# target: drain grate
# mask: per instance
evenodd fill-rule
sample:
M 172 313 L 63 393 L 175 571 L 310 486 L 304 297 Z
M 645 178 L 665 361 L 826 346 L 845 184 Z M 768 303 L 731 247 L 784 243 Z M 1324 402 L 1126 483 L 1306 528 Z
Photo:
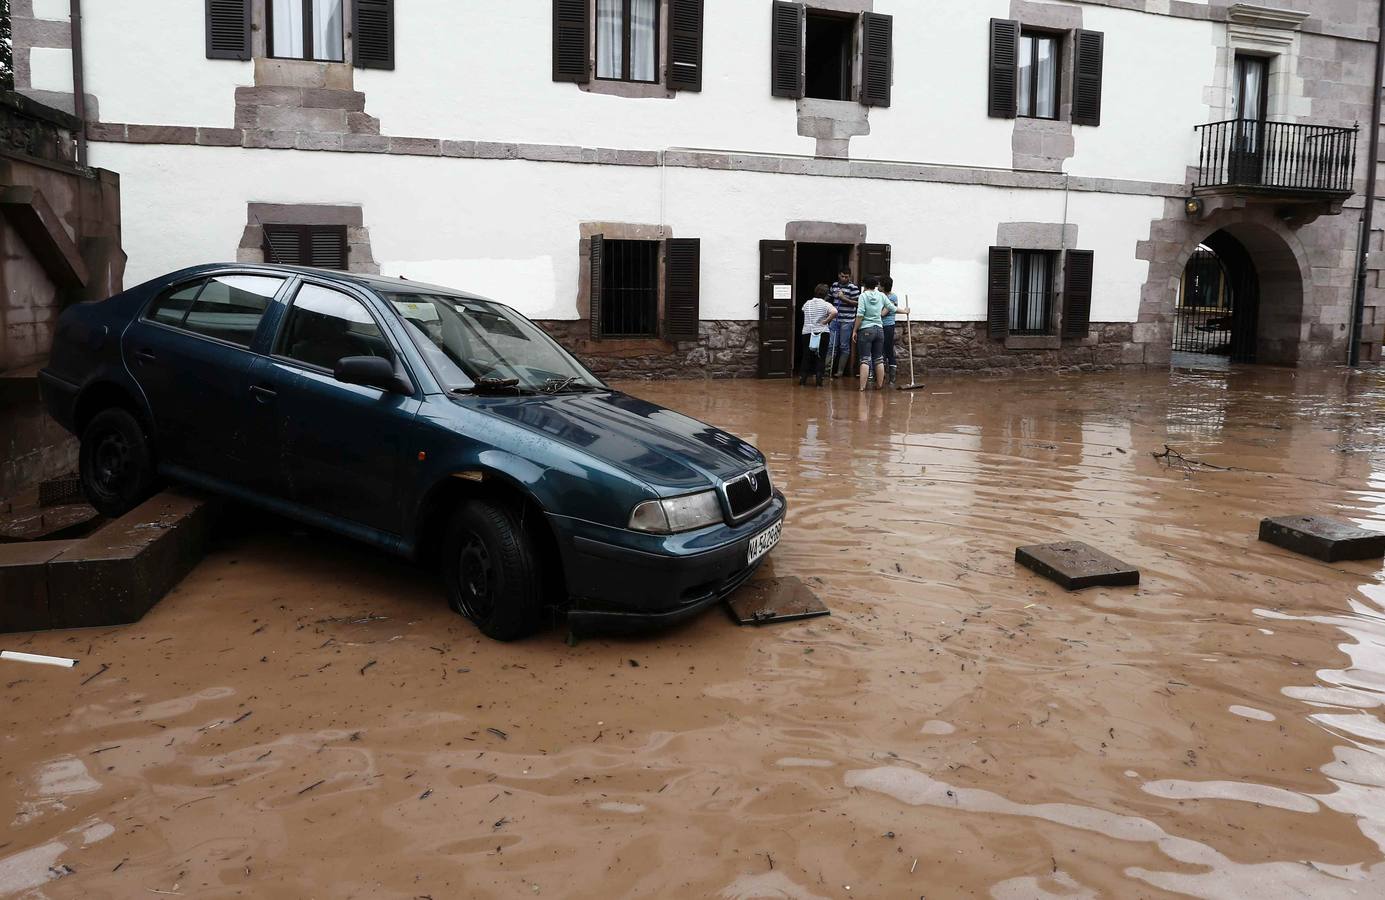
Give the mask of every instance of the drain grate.
M 44 481 L 39 484 L 38 505 L 42 508 L 83 503 L 85 499 L 82 493 L 80 479 L 77 474 L 72 473 Z

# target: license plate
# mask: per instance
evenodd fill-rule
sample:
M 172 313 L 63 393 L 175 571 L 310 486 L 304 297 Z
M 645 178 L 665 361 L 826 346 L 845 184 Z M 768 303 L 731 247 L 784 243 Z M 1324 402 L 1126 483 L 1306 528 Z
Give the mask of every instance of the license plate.
M 781 520 L 750 539 L 747 560 L 747 565 L 752 564 L 771 550 L 780 540 L 783 524 Z

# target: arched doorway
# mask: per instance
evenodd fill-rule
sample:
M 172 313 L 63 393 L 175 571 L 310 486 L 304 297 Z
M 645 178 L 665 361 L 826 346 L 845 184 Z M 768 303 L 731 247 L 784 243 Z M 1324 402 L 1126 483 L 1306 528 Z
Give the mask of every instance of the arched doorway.
M 1184 268 L 1174 313 L 1172 350 L 1187 362 L 1196 362 L 1200 358 L 1214 358 L 1239 363 L 1256 363 L 1259 332 L 1260 281 L 1254 259 L 1245 246 L 1228 231 L 1220 230 L 1206 236 L 1189 257 Z

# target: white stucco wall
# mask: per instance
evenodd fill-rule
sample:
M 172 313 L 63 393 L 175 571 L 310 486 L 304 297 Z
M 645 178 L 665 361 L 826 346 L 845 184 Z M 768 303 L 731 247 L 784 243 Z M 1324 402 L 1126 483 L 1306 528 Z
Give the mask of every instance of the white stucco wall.
M 92 164 L 120 171 L 128 285 L 189 264 L 234 259 L 250 202 L 360 204 L 382 272 L 469 289 L 501 299 L 534 318 L 575 318 L 579 271 L 579 222 L 612 221 L 657 225 L 665 222 L 676 236 L 702 239 L 702 318 L 747 320 L 758 318 L 759 240 L 783 238 L 789 220 L 827 220 L 868 222 L 868 241 L 892 244 L 897 291 L 911 295 L 920 319 L 984 320 L 986 254 L 1000 222 L 1062 222 L 1064 192 L 670 168 L 646 168 L 213 148 L 93 144 Z M 1079 225 L 1079 247 L 1096 251 L 1093 321 L 1134 321 L 1148 264 L 1135 259 L 1135 246 L 1162 211 L 1161 198 L 1070 194 L 1068 220 Z M 274 186 L 265 187 L 264 172 L 276 172 Z
M 1204 123 L 1206 111 L 1204 90 L 1217 68 L 1217 40 L 1222 28 L 1216 24 L 1088 5 L 1084 7 L 1084 27 L 1105 33 L 1102 111 L 1102 125 L 1095 127 L 1074 126 L 1075 154 L 1064 169 L 1071 174 L 1174 183 L 1185 182 L 1187 166 L 1196 163 L 1197 141 L 1193 127 Z
M 191 0 L 104 0 L 83 5 L 83 43 L 86 91 L 97 98 L 101 119 L 106 122 L 217 127 L 230 127 L 234 124 L 235 87 L 254 84 L 252 62 L 205 59 L 205 4 Z M 138 6 L 138 20 L 150 27 L 133 27 L 131 5 Z
M 815 140 L 797 135 L 797 103 L 770 95 L 770 5 L 734 0 L 707 0 L 703 91 L 664 99 L 634 99 L 594 93 L 551 80 L 551 7 L 543 2 L 484 4 L 454 0 L 415 0 L 398 6 L 395 71 L 356 70 L 356 88 L 366 93 L 366 111 L 380 119 L 383 134 L 641 149 L 686 147 L 813 155 Z M 1010 15 L 1010 0 L 876 0 L 875 9 L 895 16 L 895 76 L 892 108 L 869 110 L 870 134 L 852 139 L 852 158 L 1010 168 L 1012 121 L 987 118 L 988 20 Z M 1075 128 L 1076 154 L 1066 171 L 1101 177 L 1180 182 L 1193 148 L 1192 128 L 1206 115 L 1203 91 L 1216 67 L 1213 24 L 1084 4 L 1084 24 L 1108 35 L 1103 121 L 1099 128 Z M 88 90 L 98 97 L 101 119 L 110 122 L 228 127 L 234 123 L 234 87 L 253 84 L 252 63 L 204 59 L 204 4 L 182 0 L 139 0 L 140 19 L 158 27 L 131 27 L 129 7 L 115 2 L 90 3 L 85 13 Z M 47 89 L 60 89 L 62 64 L 34 55 Z
M 66 49 L 46 48 L 33 48 L 29 50 L 31 84 L 34 90 L 60 92 L 69 94 L 73 92 L 73 64 L 71 51 Z

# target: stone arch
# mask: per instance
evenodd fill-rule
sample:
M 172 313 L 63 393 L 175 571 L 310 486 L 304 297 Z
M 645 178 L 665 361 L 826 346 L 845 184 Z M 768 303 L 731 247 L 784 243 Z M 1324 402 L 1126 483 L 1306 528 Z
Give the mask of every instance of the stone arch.
M 1134 330 L 1132 344 L 1142 345 L 1144 363 L 1166 365 L 1170 358 L 1174 311 L 1184 268 L 1198 246 L 1216 232 L 1225 232 L 1242 245 L 1253 259 L 1260 285 L 1256 362 L 1285 365 L 1323 361 L 1331 357 L 1334 344 L 1333 330 L 1312 327 L 1317 307 L 1311 299 L 1311 266 L 1306 249 L 1295 231 L 1268 208 L 1243 208 L 1219 209 L 1197 220 L 1184 215 L 1182 200 L 1171 200 L 1164 219 L 1154 222 L 1149 241 L 1143 242 L 1137 253 L 1151 263 L 1141 297 L 1139 321 Z

